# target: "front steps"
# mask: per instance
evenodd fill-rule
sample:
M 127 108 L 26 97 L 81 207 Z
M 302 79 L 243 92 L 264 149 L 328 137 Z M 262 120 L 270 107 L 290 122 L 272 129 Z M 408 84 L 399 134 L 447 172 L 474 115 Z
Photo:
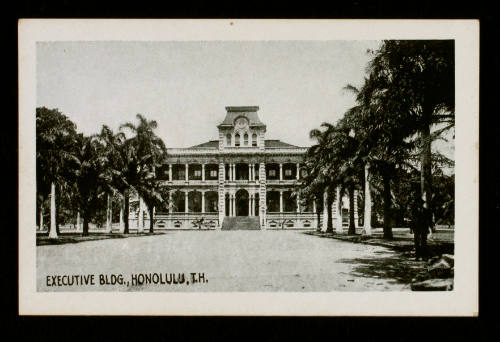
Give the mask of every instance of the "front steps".
M 221 230 L 260 230 L 259 216 L 252 217 L 246 216 L 237 216 L 235 217 L 225 217 L 223 223 Z

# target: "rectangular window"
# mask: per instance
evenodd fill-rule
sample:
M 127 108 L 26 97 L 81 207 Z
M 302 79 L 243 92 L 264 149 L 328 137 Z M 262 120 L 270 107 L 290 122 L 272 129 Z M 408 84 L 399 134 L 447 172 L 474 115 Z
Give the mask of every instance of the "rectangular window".
M 197 177 L 201 177 L 201 170 L 195 170 L 194 172 L 194 176 Z
M 210 172 L 210 176 L 213 177 L 217 177 L 217 170 L 211 170 Z
M 182 180 L 183 179 L 185 178 L 185 171 L 183 170 L 179 170 L 178 177 L 178 178 Z
M 288 169 L 286 169 L 285 172 L 285 176 L 292 176 L 292 170 Z
M 271 177 L 275 177 L 276 175 L 276 170 L 269 170 L 269 176 Z

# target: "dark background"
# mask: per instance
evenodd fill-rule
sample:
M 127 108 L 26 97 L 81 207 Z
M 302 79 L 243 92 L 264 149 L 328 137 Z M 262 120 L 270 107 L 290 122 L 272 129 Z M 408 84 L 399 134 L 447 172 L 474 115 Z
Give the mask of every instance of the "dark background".
M 31 340 L 61 340 L 76 339 L 90 335 L 96 340 L 110 341 L 128 339 L 149 340 L 149 336 L 156 335 L 160 340 L 187 339 L 210 341 L 225 337 L 244 339 L 260 331 L 259 341 L 291 340 L 336 341 L 371 341 L 376 340 L 393 341 L 463 340 L 468 341 L 488 340 L 495 329 L 487 323 L 496 308 L 490 290 L 498 285 L 496 279 L 498 257 L 492 253 L 495 247 L 499 216 L 500 136 L 496 119 L 499 114 L 497 82 L 500 62 L 497 51 L 499 32 L 497 10 L 492 5 L 479 2 L 397 1 L 332 1 L 325 5 L 319 5 L 310 1 L 297 3 L 287 2 L 280 4 L 268 1 L 261 4 L 248 1 L 234 1 L 218 6 L 214 1 L 184 2 L 115 1 L 21 1 L 4 3 L 2 36 L 8 38 L 1 54 L 9 59 L 4 64 L 4 92 L 10 105 L 9 110 L 2 111 L 1 157 L 3 166 L 2 189 L 2 256 L 4 268 L 2 272 L 2 312 L 10 315 L 2 320 L 4 335 L 8 338 L 7 328 L 16 329 L 16 337 L 25 337 Z M 17 303 L 17 202 L 18 158 L 17 75 L 17 19 L 22 18 L 311 18 L 338 19 L 342 18 L 419 19 L 480 19 L 480 25 L 480 200 L 480 318 L 280 318 L 276 317 L 260 318 L 195 318 L 81 317 L 77 319 L 65 317 L 19 317 Z

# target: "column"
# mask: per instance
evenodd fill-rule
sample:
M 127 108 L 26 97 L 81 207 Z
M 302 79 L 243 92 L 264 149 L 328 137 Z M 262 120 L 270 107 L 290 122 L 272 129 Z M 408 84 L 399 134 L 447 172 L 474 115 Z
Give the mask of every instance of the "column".
M 204 214 L 205 212 L 205 191 L 202 191 L 202 196 L 201 209 L 201 213 Z
M 173 203 L 172 196 L 173 198 L 172 194 L 172 190 L 170 190 L 169 193 L 169 200 L 168 204 L 169 212 L 170 217 L 172 215 Z
M 282 181 L 283 181 L 283 174 L 282 165 L 284 165 L 280 163 L 279 166 L 279 178 L 280 176 L 279 180 Z
M 371 193 L 369 179 L 369 166 L 368 162 L 365 166 L 365 183 L 364 198 L 365 196 L 364 205 L 364 233 L 367 235 L 371 235 Z
M 296 204 L 297 202 L 296 207 L 297 205 L 296 212 L 299 213 L 300 213 L 300 198 L 299 193 L 297 193 L 296 198 Z
M 185 181 L 188 182 L 189 178 L 188 179 L 189 171 L 189 164 L 185 164 Z
M 341 208 L 342 198 L 340 198 L 340 189 L 338 186 L 336 189 L 336 231 L 337 233 L 341 233 L 343 232 L 342 221 L 342 213 Z
M 299 180 L 300 176 L 300 165 L 298 162 L 296 165 L 297 169 L 296 174 L 296 179 Z
M 280 213 L 283 213 L 283 190 L 278 191 L 280 192 L 280 205 L 279 210 L 280 208 Z
M 252 164 L 248 164 L 248 181 L 251 181 L 252 180 L 252 176 L 251 167 Z
M 188 192 L 186 189 L 185 194 L 185 213 L 188 213 L 189 212 L 188 201 Z
M 233 164 L 232 173 L 232 178 L 233 176 L 232 180 L 235 181 L 236 179 L 236 167 L 235 169 L 236 164 L 233 163 L 232 166 Z
M 169 182 L 172 182 L 172 164 L 169 164 Z
M 233 194 L 230 195 L 231 203 L 231 216 L 235 216 L 235 195 Z
M 205 164 L 202 164 L 202 182 L 206 181 L 205 180 Z
M 253 215 L 251 215 L 252 201 L 252 196 L 250 193 L 248 200 L 248 215 L 251 216 Z
M 120 215 L 119 228 L 119 232 L 122 233 L 123 233 L 125 229 L 124 222 L 125 221 L 124 214 L 124 199 L 122 198 L 120 198 Z
M 313 200 L 313 213 L 316 213 L 316 202 L 317 201 Z

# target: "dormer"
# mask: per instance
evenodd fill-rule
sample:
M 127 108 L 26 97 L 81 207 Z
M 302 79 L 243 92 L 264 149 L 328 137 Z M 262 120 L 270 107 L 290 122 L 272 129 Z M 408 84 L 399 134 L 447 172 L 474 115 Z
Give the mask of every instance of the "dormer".
M 218 125 L 219 133 L 219 150 L 223 150 L 226 148 L 232 148 L 259 149 L 264 150 L 265 146 L 265 139 L 266 125 L 261 122 L 257 113 L 260 107 L 256 106 L 232 106 L 230 107 L 226 107 L 226 116 L 222 123 Z

